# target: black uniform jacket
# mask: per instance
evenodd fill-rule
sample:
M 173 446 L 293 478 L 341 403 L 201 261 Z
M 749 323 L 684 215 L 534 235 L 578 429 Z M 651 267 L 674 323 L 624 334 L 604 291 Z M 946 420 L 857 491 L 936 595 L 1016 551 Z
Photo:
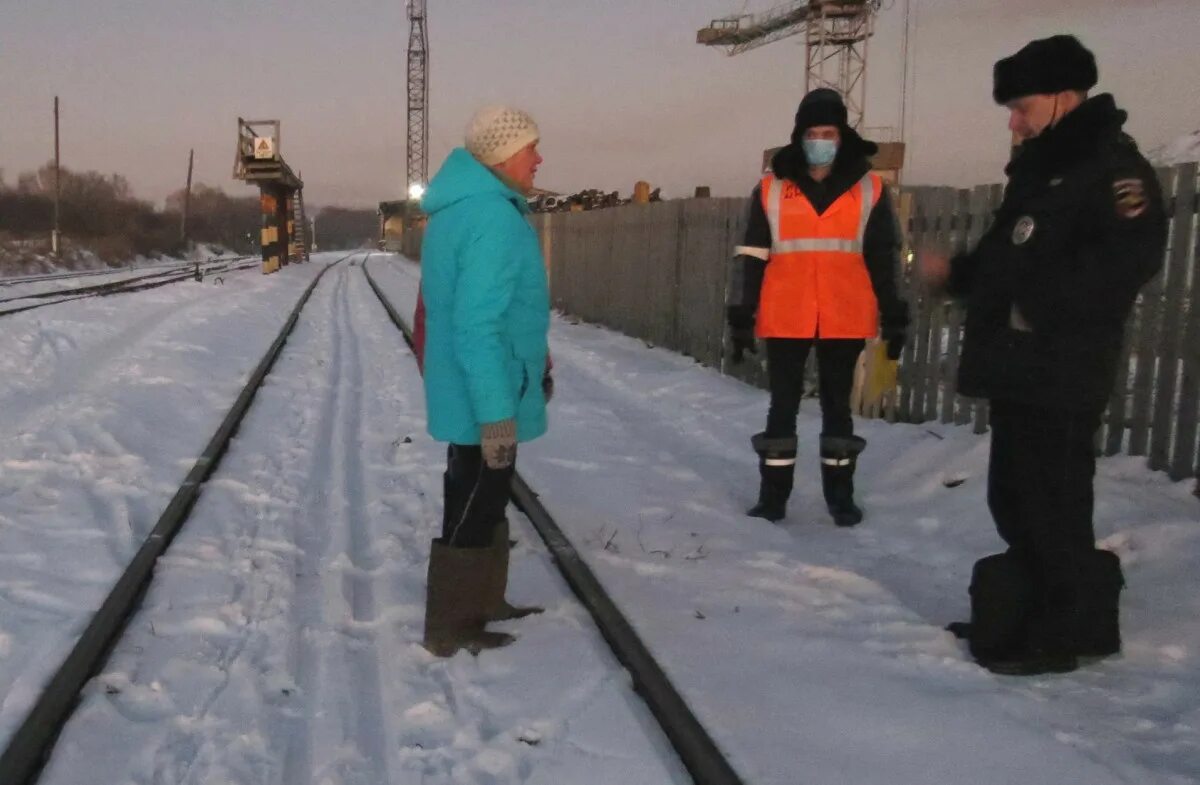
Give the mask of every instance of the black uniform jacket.
M 994 223 L 973 251 L 952 259 L 949 292 L 965 299 L 968 307 L 958 387 L 962 394 L 1060 409 L 1102 411 L 1112 390 L 1126 321 L 1141 287 L 1162 267 L 1167 223 L 1162 196 L 1154 171 L 1122 128 L 1127 113 L 1117 109 L 1110 94 L 1090 98 L 1036 138 L 1023 144 L 1006 170 L 1010 178 Z

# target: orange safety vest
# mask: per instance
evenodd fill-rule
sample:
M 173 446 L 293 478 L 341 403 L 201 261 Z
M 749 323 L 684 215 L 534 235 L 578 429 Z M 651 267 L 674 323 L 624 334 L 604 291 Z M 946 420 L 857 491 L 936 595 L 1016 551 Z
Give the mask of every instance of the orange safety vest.
M 878 306 L 865 261 L 863 246 L 869 216 L 882 194 L 882 179 L 870 172 L 819 215 L 797 184 L 768 175 L 762 181 L 761 196 L 773 239 L 762 287 L 755 332 L 762 338 L 874 338 L 878 329 Z

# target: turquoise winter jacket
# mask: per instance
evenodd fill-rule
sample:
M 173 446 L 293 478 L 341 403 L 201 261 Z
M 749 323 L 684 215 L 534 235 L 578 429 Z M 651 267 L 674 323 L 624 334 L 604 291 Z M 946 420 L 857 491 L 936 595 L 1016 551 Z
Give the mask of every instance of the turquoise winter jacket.
M 434 177 L 421 203 L 429 218 L 422 244 L 422 290 L 426 311 L 426 336 L 424 369 L 428 430 L 433 439 L 459 444 L 480 444 L 480 425 L 515 417 L 518 441 L 529 441 L 543 434 L 547 426 L 542 380 L 548 350 L 549 296 L 546 274 L 538 239 L 527 219 L 527 201 L 461 147 L 452 152 Z

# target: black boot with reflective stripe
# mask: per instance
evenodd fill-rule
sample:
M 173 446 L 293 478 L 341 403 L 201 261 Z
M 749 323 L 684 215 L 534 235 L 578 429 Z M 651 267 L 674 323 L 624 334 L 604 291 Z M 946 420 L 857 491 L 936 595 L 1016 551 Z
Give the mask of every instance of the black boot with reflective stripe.
M 828 509 L 836 525 L 845 527 L 856 525 L 863 520 L 863 513 L 853 500 L 854 488 L 853 481 L 858 455 L 866 448 L 866 441 L 859 436 L 833 437 L 821 435 L 821 464 L 823 490 Z
M 769 438 L 763 432 L 752 436 L 752 445 L 760 457 L 760 489 L 758 502 L 746 512 L 748 516 L 762 518 L 774 522 L 783 519 L 786 514 L 786 505 L 793 487 L 797 448 L 797 437 Z

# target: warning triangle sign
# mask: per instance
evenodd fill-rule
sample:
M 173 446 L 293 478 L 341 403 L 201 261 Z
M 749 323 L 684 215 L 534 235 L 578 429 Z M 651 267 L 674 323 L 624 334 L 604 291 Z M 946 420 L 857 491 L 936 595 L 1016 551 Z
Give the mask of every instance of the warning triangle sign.
M 273 137 L 254 137 L 253 155 L 255 159 L 262 160 L 267 160 L 274 159 L 276 155 L 275 148 L 275 141 Z

